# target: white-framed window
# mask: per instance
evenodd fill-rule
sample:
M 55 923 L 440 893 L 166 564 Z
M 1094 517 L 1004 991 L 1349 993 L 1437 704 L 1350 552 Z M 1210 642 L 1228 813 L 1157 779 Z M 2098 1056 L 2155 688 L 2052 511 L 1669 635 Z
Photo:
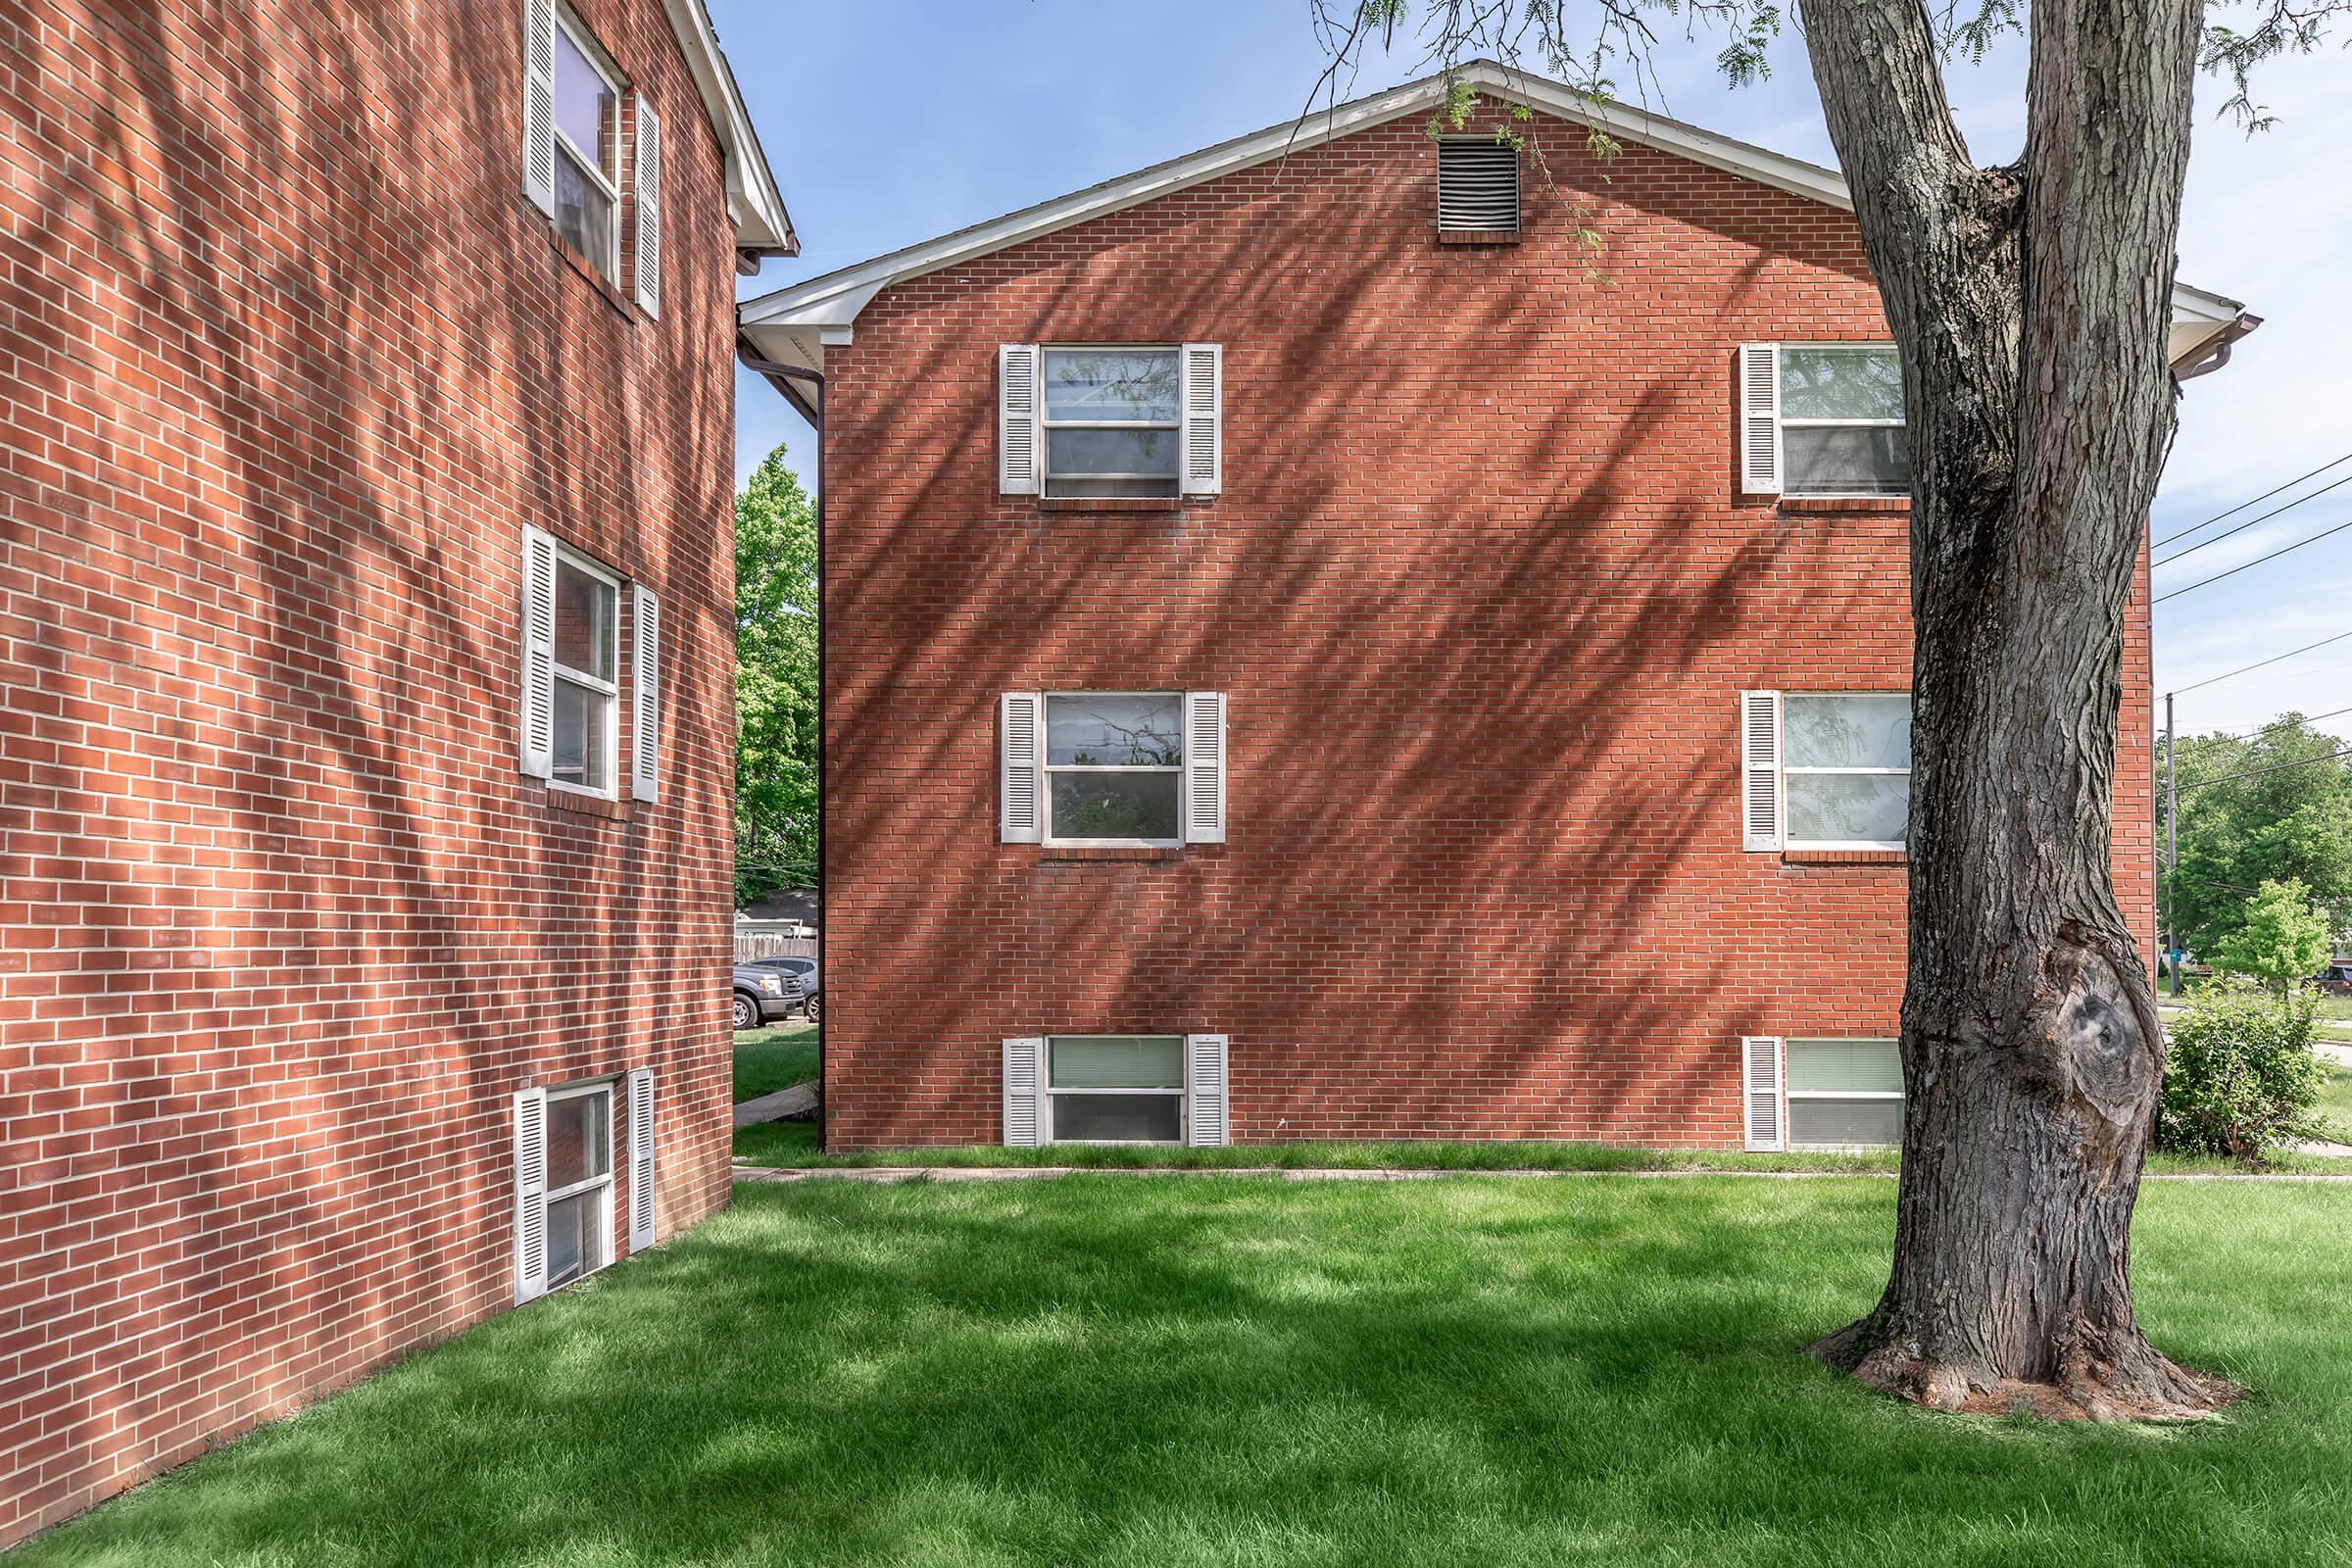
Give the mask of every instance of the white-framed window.
M 1751 1037 L 1743 1040 L 1746 1146 L 1755 1150 L 1833 1150 L 1896 1146 L 1901 1141 L 1904 1096 L 1898 1042 L 1884 1038 L 1796 1038 Z
M 1910 490 L 1910 466 L 1900 360 L 1891 343 L 1784 343 L 1746 344 L 1741 353 L 1742 488 L 1750 493 L 1818 498 L 1905 496 Z
M 1911 757 L 1911 698 L 1902 692 L 1753 692 L 1742 693 L 1743 843 L 1750 851 L 1902 850 L 1907 844 Z
M 1044 844 L 1158 847 L 1181 844 L 1184 762 L 1183 693 L 1093 692 L 1045 692 Z
M 1214 494 L 1222 488 L 1222 346 L 1190 342 L 1182 345 L 1001 345 L 999 351 L 999 488 L 1002 493 L 1063 498 L 1153 499 Z
M 525 1301 L 606 1267 L 612 1258 L 614 1081 L 599 1080 L 555 1089 L 533 1088 L 514 1096 L 515 1265 L 517 1301 Z
M 1438 229 L 1448 232 L 1516 233 L 1520 227 L 1520 153 L 1515 146 L 1489 136 L 1446 136 L 1438 141 Z
M 565 7 L 556 10 L 554 87 L 554 122 L 556 142 L 555 220 L 559 231 L 594 263 L 608 280 L 617 281 L 619 270 L 619 104 L 622 87 L 603 53 Z
M 554 716 L 553 786 L 609 798 L 615 798 L 618 715 L 618 610 L 621 579 L 598 564 L 560 544 L 556 545 L 553 683 Z
M 1053 1143 L 1142 1143 L 1219 1147 L 1228 1142 L 1226 1035 L 1081 1035 L 1013 1037 L 1004 1041 L 1004 1139 L 1007 1146 L 1030 1147 Z

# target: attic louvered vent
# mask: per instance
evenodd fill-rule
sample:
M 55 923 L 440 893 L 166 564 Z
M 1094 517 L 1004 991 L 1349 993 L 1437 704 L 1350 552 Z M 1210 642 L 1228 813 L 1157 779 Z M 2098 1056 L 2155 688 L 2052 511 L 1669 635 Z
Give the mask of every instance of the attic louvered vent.
M 1439 196 L 1438 228 L 1443 232 L 1516 233 L 1520 227 L 1519 199 L 1520 172 L 1517 148 L 1486 138 L 1442 139 L 1439 144 Z

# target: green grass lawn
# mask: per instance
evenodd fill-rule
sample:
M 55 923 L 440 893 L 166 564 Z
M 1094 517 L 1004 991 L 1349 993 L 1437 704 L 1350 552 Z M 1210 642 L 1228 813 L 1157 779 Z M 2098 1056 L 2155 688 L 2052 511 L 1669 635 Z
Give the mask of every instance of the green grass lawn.
M 485 1326 L 29 1544 L 10 1566 L 635 1568 L 639 1565 L 1121 1565 L 1890 1564 L 2344 1563 L 2352 1532 L 2352 1354 L 2341 1295 L 2352 1188 L 2279 1183 L 2161 1185 L 2143 1200 L 2133 1257 L 2142 1318 L 2160 1346 L 2257 1391 L 2224 1420 L 2191 1428 L 2083 1427 L 1930 1415 L 1878 1396 L 1801 1357 L 1805 1342 L 1866 1309 L 1883 1283 L 1894 1190 L 1883 1180 L 1463 1180 L 1372 1185 L 1081 1176 L 1049 1183 L 741 1186 L 734 1209 L 652 1255 Z
M 734 1034 L 733 1059 L 734 1100 L 736 1103 L 815 1078 L 819 1070 L 818 1043 L 819 1029 L 817 1025 L 785 1023 Z
M 2352 1143 L 2352 1072 L 2339 1068 L 2330 1068 L 2317 1107 L 2322 1120 L 2332 1131 L 2333 1141 Z

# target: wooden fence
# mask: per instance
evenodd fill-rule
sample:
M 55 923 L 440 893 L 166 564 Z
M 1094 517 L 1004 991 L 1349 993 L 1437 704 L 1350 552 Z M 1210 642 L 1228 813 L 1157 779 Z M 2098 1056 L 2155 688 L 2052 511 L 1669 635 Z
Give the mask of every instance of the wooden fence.
M 787 956 L 818 957 L 818 943 L 814 937 L 794 936 L 775 931 L 738 929 L 734 936 L 734 957 L 736 962 L 746 962 L 760 958 Z

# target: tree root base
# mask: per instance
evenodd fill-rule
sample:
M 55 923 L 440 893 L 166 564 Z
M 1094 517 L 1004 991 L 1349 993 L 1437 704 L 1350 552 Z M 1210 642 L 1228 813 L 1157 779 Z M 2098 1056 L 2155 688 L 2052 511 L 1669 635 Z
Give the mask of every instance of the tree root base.
M 2067 1355 L 2058 1376 L 2045 1382 L 2004 1377 L 1982 1363 L 1932 1357 L 1866 1318 L 1815 1343 L 1807 1353 L 1893 1396 L 1930 1408 L 1959 1413 L 1994 1415 L 2028 1414 L 2046 1420 L 2175 1422 L 2207 1419 L 2244 1396 L 2244 1391 L 2225 1379 L 2176 1364 L 2133 1335 L 2125 1355 L 2109 1359 L 2078 1351 Z

